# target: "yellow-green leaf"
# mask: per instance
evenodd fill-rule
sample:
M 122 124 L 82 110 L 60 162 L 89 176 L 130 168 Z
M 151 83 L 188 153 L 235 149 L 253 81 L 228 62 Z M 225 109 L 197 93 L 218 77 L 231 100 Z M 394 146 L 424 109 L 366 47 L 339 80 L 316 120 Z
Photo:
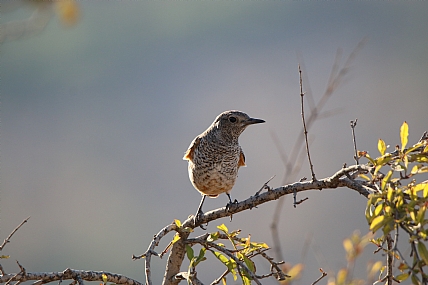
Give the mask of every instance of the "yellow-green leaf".
M 428 166 L 424 166 L 420 167 L 417 173 L 420 174 L 420 173 L 424 173 L 428 172 Z
M 1 254 L 0 259 L 7 259 L 11 257 L 8 255 L 2 255 Z
M 251 281 L 249 277 L 250 276 L 242 275 L 241 277 L 244 285 L 251 285 Z
M 354 248 L 351 240 L 347 238 L 343 242 L 343 246 L 344 248 L 347 253 L 347 254 L 351 254 L 352 253 Z
M 336 284 L 345 284 L 346 279 L 348 272 L 346 269 L 341 269 L 337 274 Z
M 393 188 L 389 187 L 388 186 L 387 195 L 387 200 L 390 202 L 392 202 L 394 197 L 394 192 Z
M 223 285 L 227 285 L 226 281 L 226 277 L 223 277 L 222 279 L 222 283 Z
M 103 273 L 102 276 L 103 283 L 107 283 L 108 279 L 107 275 Z
M 409 273 L 405 273 L 395 276 L 395 279 L 399 281 L 403 281 L 407 279 L 410 275 Z
M 385 216 L 381 215 L 373 219 L 373 220 L 370 225 L 370 230 L 374 232 L 375 232 L 382 227 L 385 223 Z
M 228 266 L 228 263 L 229 259 L 225 256 L 219 252 L 215 252 L 217 251 L 213 252 L 216 257 L 224 264 L 227 266 Z
M 175 243 L 181 238 L 179 234 L 177 233 L 176 233 L 173 238 L 172 243 L 171 241 L 171 245 Z
M 383 203 L 378 205 L 377 205 L 374 211 L 374 215 L 375 217 L 379 216 L 379 215 L 382 211 L 383 207 Z
M 357 176 L 367 181 L 371 181 L 369 177 L 367 175 L 363 174 L 360 174 Z
M 406 121 L 402 124 L 402 125 L 400 129 L 400 136 L 401 140 L 402 150 L 404 150 L 407 144 L 408 140 L 408 133 L 409 135 L 408 129 L 408 125 Z
M 378 262 L 374 263 L 370 270 L 369 276 L 370 275 L 374 276 L 377 272 L 378 273 L 382 266 L 382 262 L 380 261 L 376 261 Z
M 223 224 L 222 224 L 219 226 L 216 227 L 222 231 L 227 234 L 228 232 L 228 228 Z
M 412 220 L 415 221 L 416 221 L 416 216 L 414 212 L 412 211 L 409 213 Z
M 424 219 L 426 210 L 426 206 L 425 205 L 423 206 L 419 209 L 416 217 L 416 221 L 417 223 L 421 223 L 421 225 Z
M 418 251 L 420 256 L 425 263 L 427 266 L 428 264 L 428 252 L 426 247 L 424 243 L 420 241 L 418 244 Z
M 174 221 L 176 225 L 180 228 L 182 225 L 180 220 L 176 219 Z
M 287 278 L 287 281 L 292 281 L 297 279 L 300 278 L 301 273 L 304 268 L 304 265 L 301 263 L 299 263 L 295 265 L 288 271 L 284 273 L 291 277 Z
M 388 172 L 382 180 L 381 183 L 381 190 L 384 190 L 385 189 L 388 182 L 389 182 L 393 172 L 392 171 L 391 169 L 389 172 L 388 170 Z
M 381 155 L 383 156 L 385 153 L 387 147 L 386 146 L 385 142 L 381 139 L 379 139 L 378 144 L 378 149 Z
M 393 158 L 391 154 L 387 153 L 389 154 L 386 154 L 380 157 L 376 158 L 375 163 L 378 167 L 382 167 L 383 166 L 390 162 Z

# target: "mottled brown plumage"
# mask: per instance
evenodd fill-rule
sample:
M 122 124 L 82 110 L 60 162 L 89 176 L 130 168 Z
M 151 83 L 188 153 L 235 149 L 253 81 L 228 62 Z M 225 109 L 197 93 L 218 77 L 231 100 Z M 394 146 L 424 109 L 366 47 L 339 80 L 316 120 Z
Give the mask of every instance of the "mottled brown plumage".
M 263 123 L 265 120 L 251 118 L 246 114 L 239 111 L 234 110 L 221 113 L 214 121 L 208 129 L 194 139 L 191 143 L 183 158 L 184 160 L 188 160 L 188 166 L 189 178 L 193 185 L 203 196 L 198 210 L 196 218 L 202 213 L 201 209 L 206 196 L 215 197 L 222 193 L 226 193 L 231 203 L 230 192 L 235 183 L 237 176 L 239 167 L 245 166 L 245 156 L 238 142 L 239 137 L 246 127 L 252 124 Z

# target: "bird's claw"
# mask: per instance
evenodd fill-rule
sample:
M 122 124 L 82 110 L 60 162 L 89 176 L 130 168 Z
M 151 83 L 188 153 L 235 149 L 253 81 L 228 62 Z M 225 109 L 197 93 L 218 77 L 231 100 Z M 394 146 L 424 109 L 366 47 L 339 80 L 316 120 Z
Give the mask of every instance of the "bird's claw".
M 194 217 L 193 216 L 193 221 L 195 226 L 201 222 L 201 219 L 204 214 L 202 211 L 198 211 Z M 206 230 L 206 228 L 201 224 L 200 223 L 199 227 L 204 230 Z M 208 226 L 208 223 L 207 224 Z
M 238 204 L 238 201 L 235 199 L 233 202 L 231 201 L 227 203 L 226 208 L 226 212 L 228 212 L 232 206 Z

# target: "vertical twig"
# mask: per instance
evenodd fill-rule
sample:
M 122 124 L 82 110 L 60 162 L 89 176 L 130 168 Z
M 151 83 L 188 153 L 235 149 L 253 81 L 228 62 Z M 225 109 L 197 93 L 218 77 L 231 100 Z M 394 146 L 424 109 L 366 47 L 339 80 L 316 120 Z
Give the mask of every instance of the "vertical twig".
M 359 165 L 359 160 L 357 150 L 356 139 L 355 132 L 355 128 L 357 124 L 357 117 L 353 122 L 351 119 L 350 123 L 352 131 L 353 140 L 354 150 L 355 153 L 354 158 L 356 162 L 357 165 Z
M 301 112 L 303 125 L 304 131 L 305 142 L 306 146 L 306 150 L 308 158 L 310 168 L 312 177 L 312 181 L 316 181 L 315 172 L 314 174 L 313 166 L 310 155 L 309 148 L 308 140 L 307 136 L 308 132 L 306 126 L 305 118 L 304 113 L 304 97 L 302 79 L 302 72 L 299 64 L 298 68 L 299 72 L 300 91 L 301 101 Z
M 320 113 L 323 109 L 328 101 L 343 81 L 343 80 L 355 59 L 358 53 L 363 47 L 367 39 L 363 38 L 357 45 L 348 57 L 343 65 L 340 64 L 341 54 L 340 50 L 337 51 L 333 67 L 330 74 L 327 88 L 319 101 L 313 107 L 313 100 L 308 100 L 310 111 L 307 121 L 307 126 L 309 130 L 315 122 L 320 119 Z M 297 135 L 292 149 L 289 153 L 289 157 L 283 156 L 281 158 L 285 166 L 284 176 L 282 184 L 286 184 L 292 182 L 300 171 L 303 159 L 302 143 L 304 135 L 303 132 Z M 281 197 L 275 205 L 275 213 L 272 222 L 271 227 L 275 252 L 278 259 L 283 260 L 282 255 L 281 246 L 276 242 L 280 240 L 278 226 L 280 222 L 281 213 L 281 209 L 285 201 L 285 197 Z M 305 80 L 305 84 L 308 95 L 311 95 L 310 85 L 304 72 Z M 304 67 L 303 59 L 298 61 L 303 63 L 303 69 Z M 283 151 L 279 153 L 285 153 Z
M 393 241 L 390 234 L 388 234 L 387 236 L 386 234 L 387 250 L 387 265 L 386 263 L 387 269 L 387 273 L 386 277 L 387 282 L 386 285 L 392 285 L 393 279 Z

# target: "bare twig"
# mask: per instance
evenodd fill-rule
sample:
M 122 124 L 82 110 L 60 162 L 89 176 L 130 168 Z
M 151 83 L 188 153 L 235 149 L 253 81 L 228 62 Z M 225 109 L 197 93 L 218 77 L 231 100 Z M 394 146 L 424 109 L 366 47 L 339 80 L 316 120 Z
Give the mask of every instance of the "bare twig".
M 10 242 L 10 240 L 14 234 L 18 231 L 21 226 L 28 221 L 30 217 L 27 218 L 20 223 L 9 235 L 3 242 L 1 246 L 0 244 L 0 252 L 4 247 L 5 245 Z
M 210 285 L 215 285 L 220 283 L 224 277 L 228 275 L 231 272 L 228 270 L 229 269 L 225 270 L 226 271 L 222 273 L 218 278 L 213 281 Z
M 152 255 L 159 256 L 154 250 L 154 249 L 159 243 L 162 238 L 163 237 L 170 232 L 177 229 L 177 224 L 173 223 L 169 225 L 160 230 L 153 238 L 152 242 L 150 243 L 149 247 L 145 253 L 139 256 L 132 255 L 132 259 L 138 259 L 145 258 L 145 270 L 146 280 L 147 284 L 151 285 L 152 284 L 151 273 L 151 267 L 150 269 L 151 261 L 151 257 Z
M 315 285 L 317 283 L 326 276 L 327 276 L 327 274 L 321 267 L 320 270 L 322 274 L 318 279 L 314 281 L 311 285 Z
M 393 241 L 390 234 L 387 234 L 386 236 L 387 250 L 387 262 L 386 267 L 387 265 L 386 271 L 387 285 L 392 285 L 393 279 L 393 259 L 394 255 L 392 249 L 393 251 Z
M 279 266 L 280 265 L 284 263 L 284 261 L 276 262 L 274 262 L 272 257 L 270 257 L 264 252 L 260 252 L 260 253 L 271 265 L 271 275 L 275 276 L 278 281 L 286 280 L 285 279 L 286 277 L 290 277 L 291 276 L 286 275 Z
M 300 89 L 301 105 L 301 113 L 303 126 L 303 130 L 305 139 L 306 149 L 308 159 L 312 177 L 312 181 L 316 181 L 315 173 L 314 172 L 313 165 L 311 160 L 309 148 L 308 139 L 307 135 L 308 133 L 305 120 L 304 109 L 304 98 L 302 76 L 302 72 L 299 64 L 298 68 L 299 74 Z
M 365 38 L 360 41 L 348 57 L 344 65 L 340 68 L 341 50 L 336 53 L 336 57 L 328 82 L 328 86 L 320 100 L 315 104 L 311 93 L 310 85 L 305 72 L 303 75 L 307 84 L 305 84 L 308 95 L 307 98 L 310 109 L 310 113 L 306 120 L 308 131 L 316 121 L 320 118 L 320 113 L 323 109 L 328 101 L 340 85 L 342 82 L 357 54 L 362 48 L 367 40 Z M 285 166 L 284 176 L 282 184 L 293 182 L 300 171 L 301 163 L 304 160 L 300 157 L 303 152 L 301 151 L 303 143 L 304 136 L 302 131 L 296 138 L 289 157 L 285 156 L 285 151 L 280 151 L 281 159 Z M 279 245 L 278 226 L 281 215 L 280 214 L 285 199 L 280 199 L 276 204 L 271 226 L 273 242 L 277 258 L 282 258 L 281 246 Z M 304 61 L 298 56 L 300 64 L 304 70 Z M 274 139 L 275 145 L 279 145 L 275 141 Z M 278 150 L 282 148 L 277 146 Z
M 357 117 L 353 122 L 351 119 L 350 124 L 352 131 L 353 142 L 354 150 L 355 153 L 354 158 L 356 162 L 357 166 L 359 163 L 359 159 L 357 149 L 356 139 L 355 132 L 355 128 L 357 124 Z
M 271 189 L 270 185 L 269 187 L 268 184 L 275 176 L 276 175 L 272 176 L 269 180 L 265 182 L 263 186 L 255 193 L 255 196 L 258 196 L 263 189 L 267 189 L 269 192 Z

